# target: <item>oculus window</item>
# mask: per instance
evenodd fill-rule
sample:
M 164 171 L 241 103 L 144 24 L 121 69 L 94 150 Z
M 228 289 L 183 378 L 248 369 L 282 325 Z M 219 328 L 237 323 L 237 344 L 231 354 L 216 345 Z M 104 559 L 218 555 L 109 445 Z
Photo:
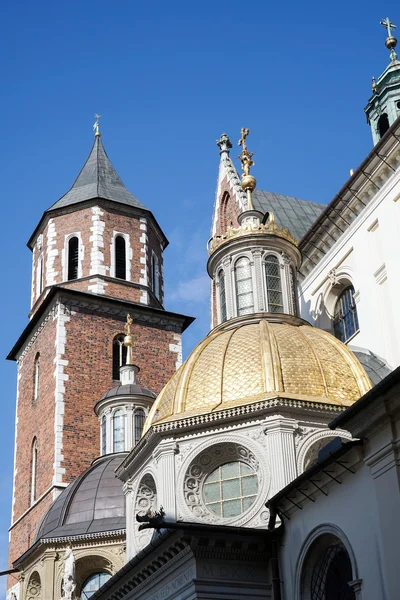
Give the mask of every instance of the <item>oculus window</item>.
M 205 479 L 203 491 L 205 506 L 219 517 L 226 518 L 237 516 L 246 511 L 254 502 L 257 496 L 258 488 L 258 481 L 255 469 L 240 461 L 223 464 L 216 469 Z
M 91 598 L 94 593 L 112 577 L 109 573 L 102 572 L 104 573 L 96 573 L 90 576 L 84 583 L 82 587 L 81 594 L 81 599 L 84 600 Z

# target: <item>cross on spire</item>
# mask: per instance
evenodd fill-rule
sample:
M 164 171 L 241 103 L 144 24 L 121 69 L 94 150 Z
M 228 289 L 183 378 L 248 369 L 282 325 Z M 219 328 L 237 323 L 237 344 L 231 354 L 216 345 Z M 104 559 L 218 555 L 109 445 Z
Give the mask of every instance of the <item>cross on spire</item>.
M 390 21 L 389 17 L 386 17 L 386 18 L 380 21 L 380 23 L 387 31 L 388 37 L 392 37 L 392 29 L 396 29 L 396 25 L 392 22 Z
M 247 151 L 246 139 L 250 131 L 249 128 L 241 128 L 241 136 L 238 142 L 238 145 L 243 147 L 242 148 L 243 152 Z

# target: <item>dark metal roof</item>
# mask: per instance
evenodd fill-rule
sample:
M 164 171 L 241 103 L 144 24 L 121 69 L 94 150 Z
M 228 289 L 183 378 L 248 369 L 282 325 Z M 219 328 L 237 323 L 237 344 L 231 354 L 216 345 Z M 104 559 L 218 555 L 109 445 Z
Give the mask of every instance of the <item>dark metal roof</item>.
M 256 189 L 253 193 L 253 202 L 255 209 L 259 210 L 264 213 L 270 211 L 274 214 L 275 219 L 278 224 L 284 228 L 288 228 L 290 232 L 296 239 L 300 240 L 306 233 L 326 207 L 325 205 L 315 203 L 297 198 Z
M 49 208 L 47 212 L 93 199 L 100 198 L 113 201 L 133 207 L 147 210 L 126 188 L 110 161 L 105 151 L 100 137 L 96 137 L 91 151 L 87 160 L 70 190 L 60 199 Z
M 106 456 L 98 460 L 70 484 L 57 498 L 43 518 L 35 537 L 35 542 L 44 538 L 53 538 L 111 531 L 125 529 L 126 525 L 125 510 L 125 501 L 122 489 L 122 482 L 115 476 L 115 471 L 127 454 L 122 454 Z
M 156 399 L 156 394 L 148 389 L 136 384 L 129 384 L 127 385 L 119 385 L 114 387 L 104 394 L 101 398 L 101 400 L 107 399 L 118 396 L 130 396 L 128 395 L 136 396 L 141 395 L 152 399 Z
M 372 384 L 375 385 L 384 379 L 392 370 L 383 359 L 380 358 L 369 350 L 362 348 L 349 346 L 349 348 L 356 356 L 362 365 L 368 376 Z

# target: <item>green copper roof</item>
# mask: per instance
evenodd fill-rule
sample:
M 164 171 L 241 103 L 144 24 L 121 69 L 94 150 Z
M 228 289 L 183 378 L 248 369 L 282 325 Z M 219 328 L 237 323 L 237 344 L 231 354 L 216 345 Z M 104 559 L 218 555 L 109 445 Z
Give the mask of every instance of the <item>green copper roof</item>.
M 288 228 L 292 236 L 299 240 L 301 239 L 313 224 L 317 218 L 327 206 L 293 197 L 256 189 L 253 193 L 253 200 L 254 208 L 264 213 L 268 211 L 273 213 L 276 221 L 281 227 Z
M 138 208 L 147 210 L 145 206 L 138 201 L 127 189 L 120 178 L 109 159 L 102 144 L 100 136 L 96 137 L 91 151 L 88 158 L 73 185 L 67 193 L 48 209 L 50 211 L 76 204 L 89 200 L 99 198 L 108 200 Z

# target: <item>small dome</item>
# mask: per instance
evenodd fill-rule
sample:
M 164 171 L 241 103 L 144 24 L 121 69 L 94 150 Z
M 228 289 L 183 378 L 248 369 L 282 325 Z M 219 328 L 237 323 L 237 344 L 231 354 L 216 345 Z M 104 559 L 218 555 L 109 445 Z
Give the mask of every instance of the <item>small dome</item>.
M 166 385 L 154 403 L 144 427 L 144 432 L 153 424 L 168 420 L 174 420 L 251 403 L 270 398 L 278 397 L 344 406 L 349 406 L 371 388 L 371 383 L 357 358 L 343 343 L 327 332 L 313 327 L 304 320 L 287 315 L 270 315 L 260 314 L 231 320 L 215 329 L 194 349 L 186 361 Z
M 129 384 L 125 385 L 119 385 L 112 388 L 101 397 L 100 401 L 118 396 L 143 396 L 147 398 L 154 399 L 156 398 L 156 394 L 148 389 L 141 386 L 137 384 Z
M 122 482 L 115 476 L 115 471 L 125 457 L 126 453 L 116 455 L 106 456 L 96 460 L 94 464 L 73 481 L 58 497 L 44 516 L 35 537 L 35 542 L 42 538 L 52 538 L 113 531 L 126 528 L 125 507 L 125 500 L 122 488 Z

